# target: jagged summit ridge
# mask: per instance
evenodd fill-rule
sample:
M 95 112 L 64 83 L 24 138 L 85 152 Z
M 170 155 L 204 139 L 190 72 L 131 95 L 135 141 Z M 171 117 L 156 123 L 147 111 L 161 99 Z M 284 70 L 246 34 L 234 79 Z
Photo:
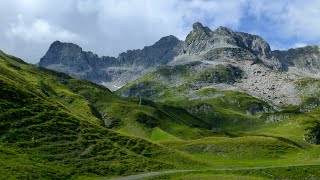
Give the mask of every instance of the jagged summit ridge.
M 118 57 L 113 57 L 105 56 L 99 57 L 95 53 L 83 51 L 78 45 L 70 43 L 63 43 L 59 41 L 53 42 L 45 56 L 40 61 L 39 66 L 67 73 L 74 76 L 94 82 L 103 84 L 112 90 L 114 90 L 130 82 L 144 74 L 155 69 L 159 66 L 184 64 L 190 62 L 209 62 L 212 64 L 241 62 L 250 61 L 249 65 L 259 63 L 269 69 L 273 69 L 281 71 L 288 71 L 293 66 L 297 69 L 310 74 L 314 74 L 320 66 L 317 62 L 320 58 L 320 52 L 314 48 L 303 50 L 275 51 L 271 51 L 270 45 L 261 37 L 242 32 L 237 32 L 227 27 L 220 26 L 213 31 L 208 27 L 204 26 L 199 22 L 196 22 L 184 41 L 181 41 L 173 35 L 165 36 L 151 46 L 146 46 L 142 49 L 130 50 L 120 53 Z M 308 55 L 309 49 L 312 55 Z
M 215 34 L 226 35 L 230 36 L 234 35 L 234 32 L 230 29 L 226 27 L 220 26 L 214 31 Z
M 254 50 L 258 49 L 262 51 L 271 51 L 269 44 L 259 36 L 241 32 L 236 32 L 226 27 L 220 26 L 214 31 L 213 31 L 207 27 L 205 27 L 200 23 L 198 22 L 193 24 L 193 29 L 187 36 L 185 42 L 186 47 L 190 45 L 193 46 L 201 46 L 204 48 L 190 48 L 191 51 L 195 53 L 197 52 L 206 50 L 206 48 L 232 47 L 246 48 L 249 49 Z M 204 43 L 208 46 L 203 46 Z
M 204 26 L 199 22 L 197 22 L 193 24 L 193 30 L 191 31 L 196 32 L 203 32 L 208 35 L 209 35 L 213 32 L 206 26 Z
M 273 69 L 281 69 L 281 63 L 275 58 L 271 57 L 271 49 L 269 44 L 262 38 L 256 35 L 252 35 L 247 33 L 240 32 L 236 32 L 227 27 L 219 26 L 216 30 L 212 31 L 208 27 L 204 27 L 201 23 L 198 22 L 193 24 L 193 30 L 187 35 L 186 39 L 183 44 L 183 49 L 181 54 L 185 54 L 193 56 L 200 56 L 214 49 L 221 48 L 225 48 L 225 51 L 235 51 L 229 48 L 237 48 L 242 49 L 248 53 L 247 57 L 255 62 L 257 59 L 265 65 Z M 217 59 L 222 59 L 215 56 L 213 56 Z M 234 56 L 238 56 L 238 54 L 234 54 Z M 252 55 L 256 57 L 252 58 Z

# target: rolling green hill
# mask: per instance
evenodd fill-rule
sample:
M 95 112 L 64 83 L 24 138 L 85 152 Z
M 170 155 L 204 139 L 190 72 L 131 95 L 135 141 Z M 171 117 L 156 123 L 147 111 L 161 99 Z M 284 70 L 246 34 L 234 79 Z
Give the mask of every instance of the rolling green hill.
M 128 174 L 161 169 L 168 169 L 187 166 L 191 164 L 203 164 L 182 153 L 176 151 L 137 137 L 124 135 L 131 134 L 153 140 L 166 139 L 193 138 L 210 134 L 203 130 L 194 130 L 190 127 L 173 119 L 166 113 L 150 102 L 143 102 L 140 108 L 135 101 L 121 99 L 114 95 L 107 89 L 99 85 L 71 77 L 63 73 L 59 73 L 29 65 L 19 59 L 1 52 L 0 57 L 0 110 L 1 170 L 1 178 L 69 178 L 73 176 L 104 176 Z M 187 118 L 191 124 L 195 121 L 194 117 L 186 113 Z M 112 127 L 117 127 L 118 132 L 109 129 Z M 172 132 L 175 136 L 168 133 Z

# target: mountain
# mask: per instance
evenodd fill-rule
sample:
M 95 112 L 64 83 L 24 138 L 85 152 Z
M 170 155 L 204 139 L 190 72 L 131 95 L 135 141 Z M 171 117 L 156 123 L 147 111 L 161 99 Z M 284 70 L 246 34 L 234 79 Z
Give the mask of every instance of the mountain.
M 90 52 L 84 52 L 77 44 L 54 42 L 37 67 L 27 64 L 20 59 L 0 52 L 0 153 L 0 167 L 3 171 L 0 176 L 5 179 L 16 178 L 76 178 L 111 177 L 148 172 L 183 169 L 192 171 L 160 175 L 159 179 L 180 179 L 186 177 L 204 177 L 208 179 L 233 178 L 315 179 L 319 179 L 320 109 L 320 81 L 317 77 L 318 46 L 311 46 L 283 51 L 271 51 L 270 46 L 261 37 L 240 32 L 235 32 L 225 27 L 220 27 L 213 31 L 196 22 L 184 42 L 172 36 L 163 38 L 152 46 L 122 53 L 117 57 L 99 57 Z M 119 85 L 123 85 L 119 90 L 112 92 L 103 85 Z M 50 68 L 68 73 L 55 72 L 42 67 Z
M 70 43 L 64 43 L 57 41 L 51 44 L 45 56 L 39 61 L 39 66 L 58 71 L 67 73 L 67 74 L 98 83 L 103 84 L 111 89 L 115 89 L 135 79 L 139 76 L 151 69 L 157 66 L 166 64 L 177 55 L 181 42 L 175 36 L 168 36 L 162 38 L 152 46 L 147 46 L 140 50 L 129 50 L 126 52 L 120 53 L 117 58 L 107 56 L 99 57 L 91 52 L 85 52 L 78 45 Z
M 222 92 L 211 89 L 205 89 L 192 93 L 188 96 L 189 100 L 182 99 L 180 93 L 168 103 L 153 102 L 148 100 L 128 99 L 117 97 L 105 87 L 64 74 L 27 64 L 20 59 L 0 51 L 0 157 L 1 179 L 24 179 L 28 178 L 41 179 L 85 179 L 120 176 L 145 172 L 178 169 L 195 169 L 197 177 L 204 175 L 208 177 L 232 177 L 254 178 L 267 178 L 271 175 L 277 178 L 319 178 L 319 165 L 309 165 L 319 163 L 318 155 L 319 151 L 318 146 L 305 142 L 302 137 L 308 142 L 319 143 L 319 108 L 313 109 L 309 112 L 300 112 L 291 107 L 282 112 L 275 112 L 261 113 L 260 107 L 269 108 L 267 104 L 246 94 L 228 91 Z M 214 115 L 216 113 L 230 115 L 213 122 L 205 118 L 208 114 Z M 290 117 L 290 119 L 273 122 L 271 118 Z M 210 175 L 211 171 L 200 171 L 212 167 L 214 175 Z M 244 111 L 250 111 L 251 115 L 243 116 Z M 232 123 L 226 118 L 237 117 Z M 229 66 L 227 72 L 237 72 Z M 227 78 L 218 80 L 234 83 Z M 269 165 L 273 166 L 266 169 L 258 167 Z M 236 168 L 227 170 L 219 169 L 227 167 Z M 259 116 L 265 118 L 266 122 L 259 120 Z M 188 106 L 198 108 L 190 110 Z M 193 88 L 186 83 L 185 87 Z M 257 104 L 250 107 L 251 102 Z M 183 104 L 186 108 L 179 108 Z M 277 168 L 274 164 L 281 165 Z M 176 176 L 184 176 L 183 173 Z M 218 171 L 213 170 L 218 167 Z M 170 176 L 165 178 L 175 178 Z
M 123 87 L 115 92 L 121 97 L 140 97 L 161 103 L 170 104 L 177 108 L 185 109 L 189 114 L 207 123 L 205 128 L 220 130 L 242 128 L 246 129 L 267 122 L 281 121 L 289 116 L 285 115 L 276 116 L 272 113 L 284 111 L 289 107 L 299 112 L 308 112 L 317 107 L 320 101 L 316 94 L 320 91 L 316 78 L 317 74 L 319 51 L 317 46 L 294 49 L 286 51 L 272 51 L 268 43 L 259 36 L 241 32 L 237 32 L 225 27 L 219 27 L 213 31 L 199 23 L 195 23 L 192 30 L 183 42 L 172 36 L 164 37 L 153 45 L 140 50 L 129 51 L 122 53 L 116 58 L 105 57 L 94 59 L 86 58 L 90 52 L 83 52 L 77 45 L 57 42 L 53 43 L 38 65 L 58 70 L 52 66 L 59 64 L 65 68 L 71 68 L 64 71 L 78 77 L 91 80 L 106 85 L 122 82 Z M 94 78 L 93 74 L 100 72 L 105 74 Z M 142 66 L 145 70 L 137 70 Z M 78 76 L 77 73 L 87 72 Z M 110 79 L 98 80 L 106 77 Z M 96 68 L 94 63 L 99 64 Z M 106 71 L 111 69 L 115 71 Z
M 262 38 L 256 35 L 241 32 L 237 32 L 225 27 L 219 27 L 213 31 L 199 23 L 195 23 L 192 30 L 187 36 L 184 42 L 171 35 L 162 38 L 153 45 L 144 47 L 143 49 L 131 50 L 119 54 L 118 58 L 106 56 L 99 57 L 91 52 L 85 52 L 77 45 L 70 43 L 64 43 L 57 41 L 50 46 L 46 54 L 39 62 L 39 66 L 58 71 L 97 83 L 101 84 L 112 90 L 116 90 L 160 66 L 167 65 L 176 65 L 198 61 L 209 63 L 236 63 L 248 70 L 242 71 L 248 76 L 246 82 L 241 84 L 240 89 L 254 96 L 276 104 L 284 103 L 295 104 L 301 101 L 294 95 L 300 92 L 295 91 L 288 94 L 284 94 L 285 98 L 280 98 L 284 95 L 279 92 L 294 86 L 291 83 L 274 81 L 276 79 L 285 79 L 288 77 L 299 75 L 299 77 L 319 77 L 318 71 L 320 66 L 318 65 L 320 55 L 318 46 L 311 46 L 283 51 L 276 50 L 272 52 L 268 43 Z M 262 77 L 258 78 L 249 74 L 253 72 L 273 72 L 272 69 L 279 73 L 272 73 L 266 78 Z M 264 65 L 255 69 L 254 64 Z M 266 87 L 270 84 L 275 87 Z M 275 88 L 273 92 L 269 90 Z M 290 71 L 289 73 L 282 73 Z
M 195 22 L 192 30 L 182 44 L 182 51 L 171 61 L 167 64 L 159 67 L 134 81 L 124 86 L 116 92 L 121 97 L 141 97 L 185 109 L 191 114 L 209 124 L 212 129 L 219 131 L 224 130 L 235 131 L 247 129 L 247 130 L 265 123 L 284 121 L 292 118 L 292 114 L 317 111 L 320 100 L 319 78 L 317 80 L 319 51 L 317 46 L 294 49 L 286 51 L 271 51 L 270 47 L 262 38 L 244 33 L 234 32 L 228 28 L 220 27 L 214 31 Z M 306 138 L 310 142 L 318 142 L 319 135 L 314 135 L 312 139 Z M 317 130 L 312 131 L 317 134 Z
M 156 68 L 152 73 L 156 74 L 163 70 L 175 72 L 172 76 L 176 76 L 173 83 L 167 84 L 168 80 L 162 78 L 159 83 L 163 83 L 167 86 L 174 87 L 188 83 L 193 85 L 197 89 L 209 87 L 224 91 L 229 90 L 244 92 L 254 97 L 262 100 L 274 106 L 289 105 L 297 105 L 302 102 L 306 95 L 311 96 L 314 91 L 319 91 L 315 86 L 309 85 L 314 88 L 299 88 L 299 83 L 309 78 L 315 78 L 319 77 L 319 73 L 320 52 L 318 46 L 311 46 L 283 51 L 271 51 L 269 44 L 258 36 L 240 32 L 235 32 L 230 29 L 224 27 L 220 27 L 213 31 L 199 23 L 195 23 L 191 32 L 187 35 L 186 40 L 182 42 L 180 53 L 171 61 L 164 66 Z M 121 90 L 123 96 L 132 96 L 125 90 L 133 84 L 130 83 Z M 179 76 L 179 71 L 183 70 L 182 65 L 186 69 L 188 78 Z M 142 77 L 133 82 L 140 81 L 145 78 Z M 162 77 L 155 75 L 157 80 Z M 149 74 L 144 77 L 151 76 Z M 143 90 L 141 86 L 138 87 Z

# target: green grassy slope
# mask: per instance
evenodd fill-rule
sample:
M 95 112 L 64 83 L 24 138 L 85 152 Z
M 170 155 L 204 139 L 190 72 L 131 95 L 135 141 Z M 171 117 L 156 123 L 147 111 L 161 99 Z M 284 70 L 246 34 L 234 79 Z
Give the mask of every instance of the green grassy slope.
M 184 167 L 189 165 L 196 166 L 201 163 L 184 154 L 133 136 L 127 136 L 106 128 L 106 124 L 111 119 L 120 118 L 119 128 L 124 127 L 120 124 L 125 122 L 122 117 L 126 116 L 133 121 L 139 123 L 139 119 L 134 119 L 130 116 L 144 112 L 147 114 L 157 110 L 156 107 L 144 105 L 145 109 L 140 107 L 131 101 L 123 100 L 115 96 L 106 88 L 89 82 L 76 79 L 64 74 L 42 69 L 26 64 L 19 59 L 0 52 L 0 128 L 1 178 L 68 178 L 72 176 L 100 176 L 121 175 L 154 170 Z M 153 130 L 171 137 L 166 131 L 162 130 L 158 127 Z M 149 123 L 143 118 L 140 127 L 148 127 Z M 178 124 L 181 129 L 190 129 L 190 126 Z M 149 133 L 151 138 L 153 128 L 148 128 Z M 167 117 L 167 120 L 174 124 L 174 120 Z M 191 133 L 191 137 L 199 134 Z M 122 108 L 127 110 L 123 111 L 116 108 Z M 156 120 L 151 119 L 151 124 Z M 166 116 L 159 112 L 160 116 Z
M 142 77 L 118 90 L 116 94 L 126 97 L 133 97 L 142 96 L 149 99 L 185 109 L 191 114 L 208 125 L 204 128 L 219 130 L 240 130 L 249 129 L 263 123 L 264 119 L 258 118 L 265 112 L 271 111 L 272 107 L 265 102 L 249 95 L 245 93 L 233 91 L 222 91 L 212 88 L 202 88 L 209 83 L 220 83 L 231 84 L 237 81 L 242 75 L 242 70 L 231 65 L 219 65 L 202 69 L 200 62 L 194 62 L 189 64 L 174 66 L 166 66 L 160 67 L 154 71 L 147 74 Z

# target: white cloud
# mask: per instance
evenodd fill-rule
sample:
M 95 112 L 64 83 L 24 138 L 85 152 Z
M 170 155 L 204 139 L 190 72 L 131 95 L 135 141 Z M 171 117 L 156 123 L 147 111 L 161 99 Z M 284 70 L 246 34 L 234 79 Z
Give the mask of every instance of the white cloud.
M 248 11 L 258 18 L 262 16 L 272 22 L 265 22 L 268 23 L 273 23 L 269 25 L 271 25 L 275 32 L 281 34 L 282 36 L 290 38 L 291 37 L 301 38 L 305 40 L 312 40 L 316 38 L 320 38 L 320 25 L 319 21 L 320 17 L 320 0 L 285 0 L 277 1 L 263 0 L 255 1 L 251 0 L 249 4 L 250 6 L 250 11 Z
M 282 22 L 286 22 L 285 25 L 287 25 L 286 28 L 286 32 L 284 32 L 290 35 L 298 36 L 299 37 L 303 37 L 307 40 L 310 40 L 316 38 L 320 38 L 320 30 L 319 32 L 320 26 L 319 20 L 320 18 L 320 1 L 309 1 L 301 2 L 303 1 L 298 2 L 296 1 L 291 4 L 287 4 L 287 11 L 283 14 L 282 18 Z
M 46 20 L 42 19 L 36 19 L 32 22 L 28 24 L 26 23 L 25 22 L 22 15 L 18 15 L 18 21 L 14 23 L 11 23 L 9 28 L 6 33 L 9 38 L 19 38 L 29 42 L 30 43 L 38 43 L 51 42 L 58 39 L 69 41 L 75 40 L 79 38 L 76 34 L 62 28 L 58 26 L 54 26 L 48 23 Z
M 207 25 L 213 28 L 219 25 L 233 26 L 234 27 L 238 25 L 243 14 L 243 9 L 246 1 L 242 0 L 237 1 L 229 0 L 224 1 L 216 0 L 207 1 L 205 0 L 185 0 L 187 1 L 175 0 L 149 1 L 145 0 L 125 0 L 121 1 L 117 0 L 112 0 L 108 1 L 99 1 L 100 3 L 96 1 L 85 1 L 84 5 L 89 8 L 91 13 L 93 9 L 99 14 L 100 22 L 105 22 L 116 21 L 117 26 L 124 21 L 126 26 L 130 26 L 131 24 L 140 25 L 139 23 L 143 23 L 143 25 L 154 28 L 152 32 L 155 33 L 159 32 L 163 35 L 163 32 L 173 33 L 183 39 L 186 34 L 185 26 L 191 27 L 192 23 L 199 21 L 203 22 L 206 21 Z M 88 4 L 88 2 L 93 2 L 98 8 L 92 8 L 93 4 Z M 138 30 L 143 31 L 144 26 L 137 26 Z M 79 9 L 85 10 L 83 7 Z M 104 26 L 108 25 L 102 23 Z
M 0 49 L 35 63 L 44 55 L 52 41 L 57 40 L 73 42 L 79 44 L 83 49 L 92 51 L 102 55 L 116 55 L 121 52 L 130 49 L 142 48 L 146 45 L 151 45 L 162 37 L 171 34 L 183 40 L 191 29 L 194 22 L 199 21 L 213 29 L 221 25 L 240 30 L 245 26 L 244 31 L 253 32 L 269 39 L 273 47 L 284 47 L 300 42 L 308 43 L 312 40 L 319 43 L 320 35 L 320 25 L 318 21 L 320 17 L 320 1 L 315 0 L 201 0 L 77 0 L 12 0 L 8 1 L 0 1 L 0 40 Z M 253 19 L 259 21 L 257 26 L 250 27 Z M 267 24 L 262 29 L 260 24 Z M 20 20 L 16 15 L 21 13 Z
M 299 42 L 296 43 L 292 46 L 295 48 L 304 47 L 308 45 L 307 43 Z
M 195 1 L 180 1 L 181 12 L 185 18 L 185 20 L 193 22 L 196 21 L 201 21 L 205 20 L 211 28 L 222 25 L 235 27 L 239 25 L 241 19 L 244 14 L 244 12 L 246 5 L 246 0 L 240 0 L 236 1 L 232 0 L 218 1 L 199 1 L 193 0 Z
M 193 22 L 200 21 L 211 28 L 215 28 L 220 25 L 236 27 L 240 22 L 243 13 L 243 9 L 245 4 L 244 0 L 237 1 L 229 0 L 225 1 L 215 0 L 210 1 L 202 0 L 188 0 L 184 1 L 178 0 L 163 0 L 159 1 L 141 0 L 110 0 L 106 1 L 102 0 L 87 0 L 83 1 L 78 1 L 76 6 L 78 11 L 86 16 L 90 16 L 94 17 L 96 27 L 101 33 L 101 38 L 104 39 L 105 54 L 107 53 L 115 55 L 123 50 L 141 48 L 146 45 L 150 45 L 162 37 L 170 34 L 174 35 L 183 40 L 191 30 Z
M 147 0 L 67 0 L 11 0 L 11 1 L 0 1 L 0 22 L 5 25 L 0 27 L 0 31 L 5 32 L 7 40 L 13 44 L 9 48 L 0 42 L 0 49 L 7 50 L 16 55 L 26 59 L 32 59 L 32 62 L 39 60 L 51 43 L 50 41 L 58 40 L 75 42 L 81 46 L 86 50 L 96 52 L 100 55 L 111 55 L 115 56 L 121 52 L 130 49 L 142 48 L 147 45 L 151 45 L 162 37 L 171 34 L 183 39 L 192 28 L 192 24 L 196 21 L 200 21 L 212 28 L 221 25 L 236 27 L 239 25 L 243 12 L 244 0 L 237 1 L 233 0 L 228 0 L 224 1 L 216 0 L 209 1 L 205 0 L 163 0 L 159 1 Z M 38 55 L 28 54 L 29 47 L 23 47 L 24 51 L 20 50 L 22 45 L 21 41 L 28 42 L 35 49 L 39 49 Z M 16 14 L 21 14 L 21 18 L 17 22 Z

